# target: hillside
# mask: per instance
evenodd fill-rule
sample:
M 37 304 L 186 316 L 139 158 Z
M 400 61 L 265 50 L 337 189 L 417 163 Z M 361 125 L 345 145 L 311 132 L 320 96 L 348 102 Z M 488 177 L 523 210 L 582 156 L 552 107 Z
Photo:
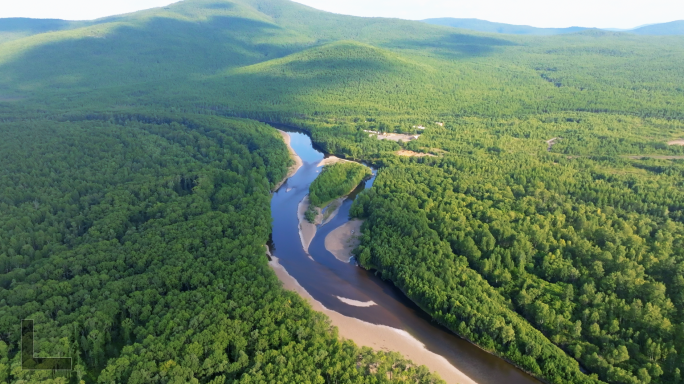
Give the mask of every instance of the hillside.
M 9 41 L 37 34 L 74 28 L 88 24 L 85 22 L 77 22 L 54 19 L 40 19 L 18 18 L 0 18 L 0 44 Z
M 518 25 L 499 23 L 476 19 L 452 18 L 433 18 L 422 20 L 422 22 L 433 25 L 438 25 L 469 30 L 478 32 L 521 35 L 529 35 L 544 36 L 566 34 L 581 32 L 592 28 L 579 27 L 557 28 L 541 28 L 523 25 Z M 669 35 L 684 35 L 684 21 L 679 21 L 656 24 L 630 29 L 603 29 L 607 31 L 632 33 L 642 35 L 660 36 Z
M 680 382 L 684 364 L 684 230 L 683 148 L 684 130 L 684 38 L 595 30 L 549 35 L 523 28 L 527 35 L 476 32 L 420 22 L 330 14 L 286 0 L 186 0 L 170 6 L 96 20 L 87 25 L 25 20 L 0 22 L 7 34 L 0 42 L 0 151 L 4 166 L 0 174 L 0 268 L 0 378 L 43 380 L 39 373 L 18 372 L 18 318 L 35 317 L 39 331 L 63 344 L 36 347 L 40 352 L 69 354 L 78 360 L 79 378 L 87 382 L 166 382 L 168 377 L 213 384 L 276 380 L 368 383 L 386 380 L 431 383 L 439 380 L 393 354 L 375 354 L 339 340 L 324 318 L 309 309 L 297 296 L 283 292 L 266 263 L 264 247 L 270 232 L 269 192 L 286 173 L 287 150 L 273 129 L 254 120 L 284 123 L 304 128 L 319 147 L 338 156 L 362 160 L 380 169 L 375 184 L 355 201 L 351 214 L 366 220 L 357 257 L 361 265 L 392 281 L 443 326 L 551 383 L 666 384 Z M 407 144 L 375 139 L 363 130 L 411 132 L 424 125 L 420 138 Z M 436 155 L 410 158 L 396 156 L 399 149 Z
M 490 22 L 485 20 L 456 18 L 432 18 L 421 21 L 429 24 L 438 25 L 464 29 L 481 32 L 523 35 L 551 35 L 572 33 L 582 31 L 588 29 L 581 27 L 559 28 L 540 28 L 523 25 L 515 25 L 502 23 Z
M 642 27 L 629 31 L 632 33 L 643 35 L 684 35 L 684 20 L 680 20 L 667 23 L 657 24 Z

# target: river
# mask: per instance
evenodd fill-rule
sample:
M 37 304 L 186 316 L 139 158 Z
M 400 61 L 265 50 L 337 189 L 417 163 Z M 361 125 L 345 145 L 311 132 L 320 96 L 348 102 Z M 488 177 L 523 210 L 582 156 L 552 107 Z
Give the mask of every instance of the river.
M 271 252 L 290 275 L 316 300 L 332 311 L 370 323 L 394 328 L 405 331 L 425 346 L 427 350 L 443 357 L 452 365 L 479 384 L 540 384 L 537 380 L 505 361 L 482 350 L 432 321 L 430 316 L 419 308 L 389 282 L 383 281 L 371 272 L 337 259 L 324 247 L 325 238 L 329 233 L 349 220 L 348 213 L 354 198 L 361 190 L 371 187 L 375 177 L 361 184 L 344 202 L 335 218 L 319 228 L 310 246 L 308 255 L 304 250 L 300 240 L 297 213 L 298 204 L 307 194 L 310 183 L 316 178 L 321 169 L 318 164 L 325 156 L 313 146 L 310 138 L 306 135 L 281 126 L 276 127 L 290 132 L 291 146 L 303 161 L 301 168 L 274 193 L 271 204 L 273 221 Z M 375 302 L 374 306 L 360 307 L 346 304 L 340 298 L 363 302 Z

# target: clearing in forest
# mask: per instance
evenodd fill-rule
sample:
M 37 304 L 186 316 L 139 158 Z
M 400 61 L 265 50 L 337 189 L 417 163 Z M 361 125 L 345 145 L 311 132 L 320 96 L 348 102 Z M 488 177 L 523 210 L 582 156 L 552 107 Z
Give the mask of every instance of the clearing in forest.
M 432 157 L 437 157 L 433 154 L 427 153 L 420 153 L 408 150 L 400 150 L 394 153 L 398 155 L 398 156 L 413 157 L 423 157 L 427 156 Z

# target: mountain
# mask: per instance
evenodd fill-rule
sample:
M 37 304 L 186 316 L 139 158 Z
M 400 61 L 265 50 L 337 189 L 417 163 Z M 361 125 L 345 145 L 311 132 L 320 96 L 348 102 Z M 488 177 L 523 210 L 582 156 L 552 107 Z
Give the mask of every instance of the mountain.
M 481 32 L 520 35 L 539 35 L 537 36 L 566 34 L 580 32 L 591 28 L 578 27 L 560 28 L 540 28 L 529 26 L 490 22 L 485 20 L 461 18 L 434 18 L 421 21 L 429 24 L 445 26 L 464 29 Z M 645 35 L 684 35 L 684 21 L 680 20 L 666 23 L 646 25 L 631 29 L 604 28 L 605 31 L 624 32 Z
M 21 370 L 17 319 L 32 318 L 53 343 L 38 346 L 48 355 L 74 355 L 84 382 L 200 382 L 204 383 L 297 382 L 433 382 L 410 375 L 413 366 L 392 355 L 363 355 L 293 294 L 284 293 L 266 264 L 264 245 L 270 232 L 269 192 L 288 170 L 287 149 L 274 130 L 254 120 L 284 123 L 302 128 L 327 152 L 375 165 L 380 169 L 372 189 L 359 195 L 350 213 L 366 221 L 357 255 L 361 265 L 395 284 L 439 323 L 547 382 L 580 384 L 619 383 L 672 383 L 681 380 L 684 313 L 684 186 L 683 146 L 676 145 L 684 135 L 684 36 L 666 38 L 589 29 L 572 33 L 516 27 L 518 32 L 499 33 L 491 23 L 473 22 L 488 33 L 405 20 L 335 15 L 285 0 L 186 0 L 169 6 L 79 23 L 0 20 L 9 36 L 0 45 L 0 241 L 0 378 L 40 379 Z M 368 136 L 369 129 L 421 134 L 419 139 L 403 144 Z
M 492 22 L 477 19 L 459 18 L 432 18 L 421 21 L 429 24 L 446 26 L 471 30 L 481 32 L 506 34 L 527 35 L 552 35 L 572 33 L 582 31 L 588 28 L 579 27 L 559 28 L 540 28 L 523 25 L 516 25 Z
M 41 19 L 19 18 L 0 18 L 0 43 L 32 35 L 53 31 L 57 31 L 67 29 L 74 28 L 88 24 L 88 22 L 68 21 L 56 19 Z
M 643 35 L 684 35 L 684 20 L 679 20 L 666 23 L 650 25 L 634 29 L 628 32 Z

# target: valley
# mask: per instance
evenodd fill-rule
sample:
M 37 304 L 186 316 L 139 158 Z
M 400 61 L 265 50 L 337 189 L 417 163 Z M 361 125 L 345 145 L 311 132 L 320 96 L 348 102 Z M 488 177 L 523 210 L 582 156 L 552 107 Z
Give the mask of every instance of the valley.
M 449 383 L 677 384 L 684 380 L 684 92 L 684 36 L 676 33 L 679 23 L 644 28 L 638 33 L 590 29 L 553 34 L 525 29 L 526 34 L 491 33 L 399 19 L 365 18 L 328 13 L 287 0 L 185 0 L 168 6 L 85 22 L 0 18 L 0 368 L 0 382 L 101 383 L 403 383 Z M 71 356 L 75 370 L 69 374 L 21 370 L 20 320 L 31 318 L 36 324 L 35 356 Z M 297 210 L 325 165 L 337 169 L 314 186 L 315 206 L 336 202 L 314 226 Z M 358 162 L 374 169 L 371 179 L 350 169 Z

